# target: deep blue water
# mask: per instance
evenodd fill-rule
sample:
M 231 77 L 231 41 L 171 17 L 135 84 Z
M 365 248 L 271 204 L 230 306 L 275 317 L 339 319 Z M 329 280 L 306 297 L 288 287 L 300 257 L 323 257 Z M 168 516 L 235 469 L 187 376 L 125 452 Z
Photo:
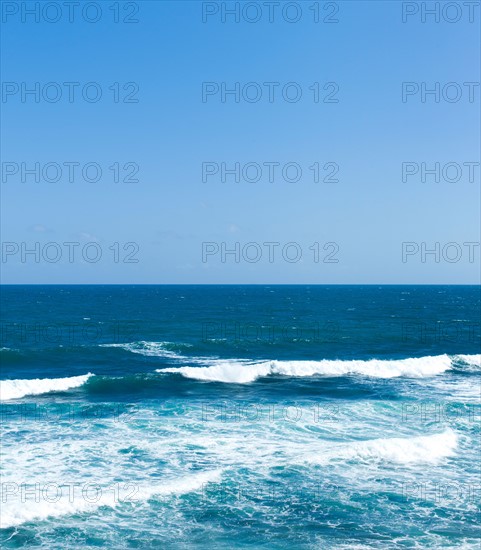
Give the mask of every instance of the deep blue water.
M 477 286 L 1 286 L 2 331 L 1 335 L 2 505 L 0 545 L 6 548 L 264 548 L 268 549 L 381 548 L 480 548 L 481 289 Z

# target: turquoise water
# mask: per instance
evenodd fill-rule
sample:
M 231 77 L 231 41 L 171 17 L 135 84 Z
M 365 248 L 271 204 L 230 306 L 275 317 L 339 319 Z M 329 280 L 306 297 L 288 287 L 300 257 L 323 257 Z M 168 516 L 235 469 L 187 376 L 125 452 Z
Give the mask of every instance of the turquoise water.
M 480 423 L 481 413 L 480 316 L 481 294 L 478 286 L 3 286 L 1 359 L 2 481 L 0 545 L 5 548 L 237 548 L 296 549 L 353 548 L 480 548 Z

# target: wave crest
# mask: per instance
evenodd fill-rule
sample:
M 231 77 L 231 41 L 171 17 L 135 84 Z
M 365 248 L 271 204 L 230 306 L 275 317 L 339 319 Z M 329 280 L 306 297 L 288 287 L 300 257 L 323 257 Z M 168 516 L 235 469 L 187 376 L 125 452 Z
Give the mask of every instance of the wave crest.
M 473 366 L 481 367 L 481 354 L 472 354 L 468 355 L 464 354 L 459 354 L 455 356 L 455 360 L 459 360 L 468 365 Z
M 85 375 L 65 378 L 48 379 L 34 379 L 0 380 L 0 401 L 4 401 L 14 399 L 21 398 L 28 395 L 38 395 L 58 391 L 63 391 L 82 386 L 90 377 L 94 376 L 91 372 Z
M 432 435 L 407 438 L 383 438 L 336 445 L 323 454 L 306 456 L 306 462 L 323 464 L 335 460 L 355 460 L 372 462 L 387 461 L 402 464 L 416 464 L 425 463 L 434 464 L 445 458 L 453 456 L 457 447 L 458 437 L 454 431 L 449 429 L 444 432 Z
M 156 369 L 160 373 L 176 373 L 186 377 L 199 380 L 232 383 L 250 383 L 261 377 L 272 375 L 279 375 L 295 377 L 305 377 L 320 375 L 332 377 L 356 374 L 378 378 L 410 377 L 423 378 L 440 374 L 451 368 L 452 362 L 448 355 L 442 355 L 396 360 L 331 360 L 309 361 L 266 361 L 254 363 L 235 360 L 217 361 L 212 365 L 205 367 L 191 367 L 187 366 L 174 368 Z

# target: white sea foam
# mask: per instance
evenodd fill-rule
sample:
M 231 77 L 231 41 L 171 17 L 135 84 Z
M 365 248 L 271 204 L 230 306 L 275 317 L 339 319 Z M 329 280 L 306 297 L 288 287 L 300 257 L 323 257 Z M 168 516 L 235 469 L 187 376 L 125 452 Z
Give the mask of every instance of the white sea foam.
M 481 354 L 472 354 L 468 355 L 460 354 L 455 356 L 456 359 L 459 359 L 465 363 L 469 365 L 481 367 Z
M 271 362 L 249 364 L 239 361 L 216 361 L 215 364 L 205 367 L 182 367 L 176 368 L 156 369 L 160 373 L 177 373 L 189 378 L 207 381 L 217 381 L 229 383 L 248 383 L 253 381 L 260 377 L 272 374 L 271 369 Z
M 233 383 L 248 383 L 269 375 L 279 375 L 295 377 L 307 377 L 316 375 L 331 376 L 342 376 L 352 374 L 356 374 L 378 378 L 410 377 L 421 378 L 437 375 L 449 370 L 453 363 L 448 355 L 441 355 L 397 360 L 354 360 L 282 361 L 244 362 L 237 360 L 219 360 L 206 367 L 191 367 L 187 366 L 175 368 L 158 369 L 157 372 L 164 373 L 177 373 L 189 378 L 200 380 Z
M 335 460 L 387 461 L 402 464 L 436 463 L 443 459 L 454 455 L 458 440 L 456 433 L 450 429 L 444 432 L 432 435 L 407 438 L 385 438 L 347 443 L 335 444 L 319 453 L 309 455 L 305 457 L 306 462 L 323 464 Z
M 94 374 L 89 373 L 85 375 L 65 378 L 45 379 L 36 379 L 0 380 L 0 401 L 20 398 L 29 395 L 37 395 L 57 391 L 64 391 L 81 386 Z
M 157 483 L 147 485 L 145 481 L 138 483 L 128 483 L 128 491 L 118 491 L 113 484 L 102 489 L 102 484 L 92 483 L 90 479 L 84 486 L 54 484 L 37 487 L 20 487 L 16 484 L 7 484 L 8 496 L 6 503 L 2 507 L 0 517 L 0 527 L 5 528 L 17 526 L 30 521 L 81 513 L 91 513 L 103 506 L 114 508 L 123 502 L 134 503 L 144 501 L 156 496 L 165 497 L 172 495 L 181 495 L 200 490 L 205 484 L 220 481 L 222 470 L 213 470 L 198 473 Z
M 186 357 L 168 349 L 168 346 L 176 345 L 170 342 L 161 342 L 139 341 L 140 342 L 122 343 L 100 344 L 99 347 L 103 347 L 120 348 L 130 352 L 147 356 L 154 356 L 178 359 L 183 359 Z

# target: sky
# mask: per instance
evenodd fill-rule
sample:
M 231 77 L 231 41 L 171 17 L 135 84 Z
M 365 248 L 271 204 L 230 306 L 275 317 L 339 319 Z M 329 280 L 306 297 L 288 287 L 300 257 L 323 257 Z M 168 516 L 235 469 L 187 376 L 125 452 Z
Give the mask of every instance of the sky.
M 1 60 L 2 64 L 1 203 L 2 283 L 45 284 L 480 284 L 480 2 L 411 2 L 383 1 L 293 2 L 107 1 L 91 2 L 2 2 Z

